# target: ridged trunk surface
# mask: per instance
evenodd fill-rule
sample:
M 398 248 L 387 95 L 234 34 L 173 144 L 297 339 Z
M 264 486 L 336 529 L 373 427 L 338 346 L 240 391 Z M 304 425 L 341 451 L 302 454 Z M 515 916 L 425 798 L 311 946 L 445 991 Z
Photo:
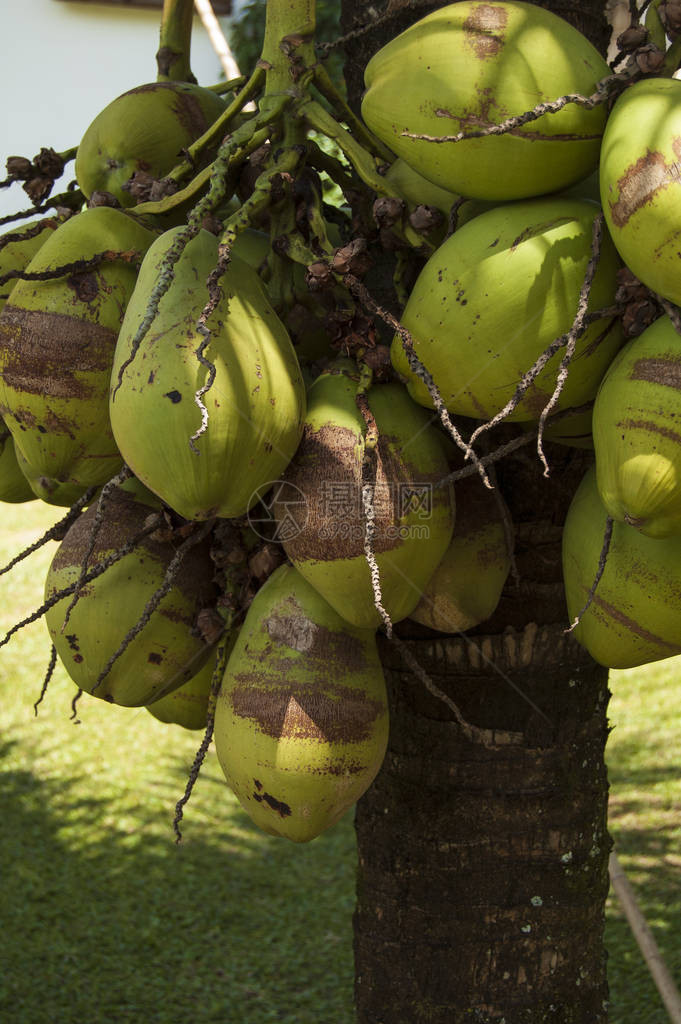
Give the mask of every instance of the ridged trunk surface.
M 383 770 L 368 795 L 357 806 L 356 825 L 359 848 L 358 899 L 355 920 L 356 994 L 358 1020 L 364 1024 L 457 1024 L 474 1021 L 515 1023 L 598 1024 L 607 1020 L 607 991 L 603 942 L 603 905 L 608 889 L 606 812 L 607 780 L 603 757 L 606 735 L 607 677 L 558 626 L 534 626 L 489 637 L 412 641 L 409 648 L 437 684 L 453 699 L 466 719 L 489 730 L 475 743 L 465 738 L 452 715 L 401 662 L 400 652 L 384 644 L 391 714 L 391 739 Z M 506 679 L 512 680 L 550 718 L 550 725 L 516 694 Z

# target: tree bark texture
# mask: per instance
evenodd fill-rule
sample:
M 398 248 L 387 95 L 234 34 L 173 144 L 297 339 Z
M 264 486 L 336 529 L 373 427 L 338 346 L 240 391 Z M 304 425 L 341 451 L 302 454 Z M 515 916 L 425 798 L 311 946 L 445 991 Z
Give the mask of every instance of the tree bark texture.
M 608 889 L 606 811 L 607 781 L 603 757 L 606 735 L 607 677 L 560 627 L 529 625 L 521 632 L 511 630 L 495 636 L 412 641 L 409 648 L 437 684 L 456 702 L 466 718 L 487 730 L 477 743 L 466 739 L 450 713 L 401 662 L 399 651 L 383 645 L 391 712 L 391 739 L 384 767 L 371 791 L 357 806 L 356 825 L 359 850 L 358 899 L 355 920 L 356 1001 L 361 1024 L 462 1024 L 468 1022 L 595 1024 L 607 1021 L 607 990 L 603 944 L 603 905 Z M 510 688 L 508 678 L 548 715 L 550 725 Z

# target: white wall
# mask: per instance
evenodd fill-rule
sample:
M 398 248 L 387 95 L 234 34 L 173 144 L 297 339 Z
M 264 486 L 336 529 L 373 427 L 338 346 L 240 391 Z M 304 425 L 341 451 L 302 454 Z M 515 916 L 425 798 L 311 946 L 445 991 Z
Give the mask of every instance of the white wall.
M 10 154 L 33 158 L 43 145 L 62 151 L 76 144 L 95 115 L 111 100 L 128 89 L 156 79 L 155 53 L 158 47 L 160 10 L 141 9 L 125 5 L 80 3 L 69 0 L 0 0 L 2 27 L 0 38 L 0 80 L 3 98 L 0 120 L 0 179 L 5 177 L 5 161 Z M 192 69 L 200 84 L 209 85 L 221 80 L 221 65 L 199 20 L 195 17 L 192 46 Z M 20 184 L 0 191 L 0 216 L 31 206 Z M 225 31 L 228 19 L 220 19 Z M 10 226 L 0 228 L 0 233 L 10 230 Z M 74 169 L 70 163 L 67 174 Z

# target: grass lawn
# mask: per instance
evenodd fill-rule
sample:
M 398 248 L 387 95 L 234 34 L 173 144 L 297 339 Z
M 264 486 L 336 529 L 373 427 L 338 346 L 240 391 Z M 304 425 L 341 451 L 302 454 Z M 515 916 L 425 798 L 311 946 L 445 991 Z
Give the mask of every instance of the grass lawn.
M 352 918 L 355 851 L 351 815 L 311 845 L 297 847 L 260 834 L 250 823 L 227 788 L 211 751 L 186 812 L 182 845 L 174 845 L 170 823 L 199 739 L 198 735 L 161 724 L 142 709 L 116 708 L 89 696 L 80 699 L 75 722 L 69 719 L 75 688 L 59 667 L 36 719 L 33 709 L 47 665 L 50 647 L 42 620 L 23 630 L 0 653 L 0 1020 L 5 1024 L 269 1024 L 352 1024 Z M 612 788 L 612 830 L 620 856 L 671 969 L 681 978 L 681 820 L 679 660 L 613 676 L 609 757 Z M 664 1024 L 666 1016 L 617 904 L 610 902 L 608 922 L 614 1024 Z M 3 577 L 0 625 L 2 633 L 39 604 L 46 568 L 55 546 L 51 544 Z M 62 514 L 37 502 L 23 506 L 0 505 L 0 565 Z

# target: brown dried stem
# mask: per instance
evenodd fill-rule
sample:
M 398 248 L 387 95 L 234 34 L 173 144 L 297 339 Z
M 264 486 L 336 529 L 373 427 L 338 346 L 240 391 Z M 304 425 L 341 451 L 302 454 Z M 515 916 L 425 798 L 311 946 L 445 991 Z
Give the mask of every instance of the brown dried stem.
M 97 490 L 97 486 L 92 486 L 71 507 L 64 517 L 50 528 L 36 541 L 17 555 L 5 566 L 0 571 L 0 575 L 7 573 L 19 562 L 51 540 L 61 539 L 68 528 L 79 516 L 83 508 L 88 505 Z
M 38 698 L 33 706 L 36 718 L 38 714 L 38 708 L 45 696 L 55 668 L 57 660 L 57 654 L 55 646 L 52 643 L 51 647 L 50 658 L 40 693 Z
M 102 561 L 89 572 L 82 583 L 87 584 L 100 576 L 110 567 L 126 555 L 133 551 L 138 544 L 147 536 L 158 528 L 158 521 L 153 524 L 149 524 L 122 547 Z M 72 595 L 76 586 L 76 581 L 68 586 L 57 591 L 28 617 L 13 626 L 0 641 L 0 647 L 5 646 L 16 632 L 40 618 L 46 612 L 64 598 Z
M 192 765 L 183 796 L 176 803 L 173 827 L 176 837 L 176 844 L 182 840 L 182 833 L 179 826 L 184 814 L 184 808 L 190 798 L 212 739 L 214 728 L 217 699 L 226 667 L 230 646 L 225 635 L 219 648 L 215 668 L 212 679 L 207 709 L 206 729 Z
M 77 260 L 52 269 L 30 272 L 26 270 L 11 270 L 0 276 L 0 287 L 10 280 L 17 279 L 27 281 L 47 281 L 73 274 L 84 273 L 101 265 L 101 263 L 119 261 L 138 266 L 141 261 L 141 253 L 134 250 L 120 251 L 106 250 L 88 259 Z
M 145 627 L 149 622 L 153 613 L 163 599 L 170 591 L 179 573 L 186 555 L 190 549 L 202 541 L 214 526 L 214 520 L 208 520 L 185 539 L 175 553 L 166 570 L 163 582 L 151 596 L 137 622 L 128 632 L 120 644 L 117 650 L 112 654 L 96 680 L 91 692 L 93 695 L 107 676 L 115 663 L 124 652 L 133 640 Z
M 590 606 L 594 598 L 596 591 L 604 572 L 611 543 L 614 521 L 611 516 L 607 516 L 606 519 L 601 552 L 599 558 L 598 568 L 585 603 L 569 627 L 563 632 L 570 633 L 575 629 Z
M 8 232 L 0 237 L 0 251 L 6 246 L 15 242 L 24 242 L 36 237 L 43 231 L 45 227 L 52 224 L 56 227 L 59 223 L 55 217 L 47 217 L 23 231 Z
M 79 688 L 76 693 L 71 702 L 72 713 L 70 716 L 70 720 L 75 720 L 73 724 L 79 724 L 79 720 L 77 718 L 77 705 L 84 692 L 82 688 Z
M 467 721 L 454 701 L 438 687 L 419 663 L 407 645 L 397 636 L 393 635 L 392 640 L 398 648 L 406 664 L 432 695 L 446 705 L 453 714 L 464 736 L 472 743 L 489 748 L 494 748 L 501 745 L 500 740 L 506 745 L 523 745 L 525 736 L 520 732 L 507 732 L 501 733 L 492 729 L 484 729 L 473 725 Z
M 104 485 L 99 497 L 89 538 L 88 546 L 82 561 L 80 575 L 76 583 L 71 602 L 67 609 L 61 631 L 63 633 L 70 618 L 71 613 L 78 601 L 88 569 L 88 565 L 96 544 L 96 540 L 104 520 L 104 511 L 111 491 L 132 476 L 132 472 L 125 463 L 118 474 Z
M 430 373 L 416 356 L 413 339 L 410 333 L 394 316 L 384 309 L 373 299 L 365 286 L 357 278 L 350 274 L 345 274 L 342 279 L 343 283 L 357 300 L 371 312 L 377 315 L 399 335 L 411 369 L 425 384 L 435 408 L 445 429 L 460 449 L 470 456 L 485 485 L 491 489 L 491 484 L 480 459 L 470 449 L 470 443 L 466 443 L 451 420 L 441 395 Z
M 614 92 L 629 84 L 632 79 L 641 75 L 636 67 L 606 77 L 598 83 L 595 92 L 588 96 L 577 93 L 566 94 L 554 100 L 539 103 L 535 107 L 520 114 L 512 116 L 497 124 L 487 124 L 477 129 L 461 131 L 453 135 L 440 136 L 402 131 L 400 136 L 412 139 L 437 143 L 454 143 L 470 139 L 506 134 L 545 115 L 557 113 L 570 103 L 589 109 L 606 102 Z M 446 110 L 440 109 L 435 112 L 437 116 L 461 120 Z
M 592 229 L 591 252 L 580 291 L 577 308 L 572 326 L 567 336 L 565 346 L 566 350 L 558 370 L 554 391 L 541 413 L 538 424 L 537 441 L 537 451 L 544 467 L 544 476 L 549 477 L 549 467 L 543 449 L 543 436 L 546 420 L 557 403 L 567 380 L 570 365 L 575 353 L 577 341 L 586 328 L 585 320 L 592 286 L 599 262 L 604 220 L 604 215 L 601 209 L 594 219 Z
M 70 192 L 63 193 L 53 197 L 48 201 L 41 205 L 33 206 L 32 208 L 0 217 L 0 225 L 2 225 L 19 220 L 27 219 L 41 213 L 43 213 L 61 206 L 65 206 L 71 209 L 78 209 L 85 201 L 85 196 L 78 190 Z

